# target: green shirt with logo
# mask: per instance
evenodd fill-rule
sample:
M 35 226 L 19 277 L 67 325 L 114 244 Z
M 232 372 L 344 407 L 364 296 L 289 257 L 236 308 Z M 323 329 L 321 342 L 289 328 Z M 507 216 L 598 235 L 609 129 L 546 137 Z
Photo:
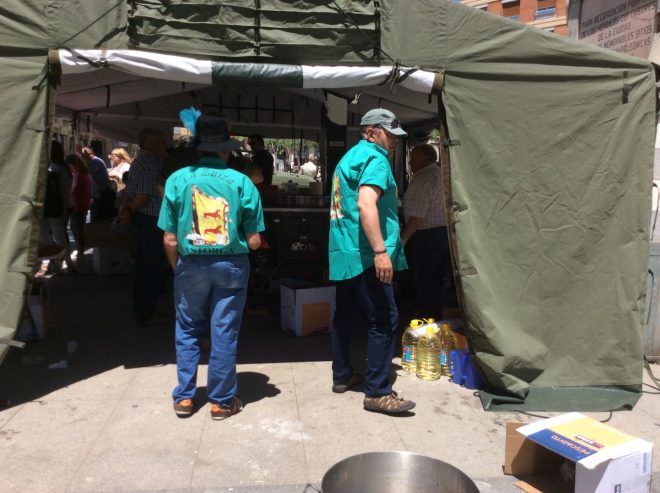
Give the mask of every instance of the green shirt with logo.
M 383 192 L 377 202 L 381 232 L 395 271 L 406 269 L 407 265 L 400 239 L 400 231 L 398 217 L 398 205 L 397 186 L 391 171 L 386 149 L 362 139 L 345 154 L 337 166 L 333 176 L 330 211 L 329 250 L 330 280 L 343 280 L 355 277 L 374 265 L 374 252 L 361 226 L 358 208 L 358 191 L 361 186 L 369 185 L 379 187 Z
M 228 168 L 223 160 L 213 157 L 202 157 L 198 163 L 178 170 L 167 179 L 158 225 L 161 229 L 177 236 L 179 254 L 183 256 L 190 255 L 226 255 L 247 254 L 249 250 L 246 239 L 246 233 L 260 232 L 265 229 L 261 202 L 258 190 L 246 175 Z

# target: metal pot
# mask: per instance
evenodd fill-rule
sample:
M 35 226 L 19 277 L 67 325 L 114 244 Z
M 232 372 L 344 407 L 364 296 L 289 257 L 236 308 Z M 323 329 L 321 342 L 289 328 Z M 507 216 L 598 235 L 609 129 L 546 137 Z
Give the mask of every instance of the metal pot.
M 457 468 L 439 460 L 408 452 L 374 452 L 353 456 L 343 460 L 330 468 L 322 478 L 322 493 L 480 493 L 473 481 Z

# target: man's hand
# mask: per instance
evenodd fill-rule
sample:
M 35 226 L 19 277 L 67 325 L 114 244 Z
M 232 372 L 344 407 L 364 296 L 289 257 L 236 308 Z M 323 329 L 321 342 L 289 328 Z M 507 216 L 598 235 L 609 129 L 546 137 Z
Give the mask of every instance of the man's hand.
M 375 254 L 374 263 L 376 276 L 381 282 L 389 284 L 392 282 L 393 276 L 393 269 L 391 260 L 387 252 Z
M 256 232 L 257 233 L 246 233 L 246 239 L 248 246 L 251 250 L 257 250 L 261 245 L 261 237 L 260 233 Z
M 178 258 L 178 243 L 176 235 L 173 233 L 168 232 L 164 232 L 163 239 L 163 244 L 166 256 L 169 263 L 173 271 L 175 271 Z

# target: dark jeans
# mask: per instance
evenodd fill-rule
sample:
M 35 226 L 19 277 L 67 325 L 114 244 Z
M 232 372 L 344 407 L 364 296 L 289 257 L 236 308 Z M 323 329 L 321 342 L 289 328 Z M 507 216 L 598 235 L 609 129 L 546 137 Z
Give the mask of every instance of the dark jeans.
M 410 251 L 412 255 L 415 282 L 419 304 L 420 316 L 425 318 L 432 317 L 438 321 L 441 317 L 443 308 L 447 303 L 447 294 L 445 290 L 445 285 L 449 275 L 450 265 L 450 257 L 447 231 L 446 227 L 440 227 L 416 231 L 411 238 L 411 246 Z
M 395 344 L 398 321 L 398 314 L 393 285 L 383 283 L 376 278 L 374 268 L 372 267 L 352 279 L 338 282 L 336 286 L 336 305 L 331 336 L 333 359 L 332 367 L 333 373 L 333 383 L 347 383 L 353 372 L 349 354 L 355 311 L 361 307 L 368 321 L 367 368 L 365 376 L 365 396 L 370 397 L 378 397 L 391 394 L 392 390 L 389 375 Z
M 145 321 L 154 314 L 165 277 L 165 256 L 163 244 L 163 232 L 157 226 L 157 217 L 137 212 L 131 218 L 131 229 L 134 238 L 136 255 L 135 262 L 134 291 L 134 315 L 138 321 Z

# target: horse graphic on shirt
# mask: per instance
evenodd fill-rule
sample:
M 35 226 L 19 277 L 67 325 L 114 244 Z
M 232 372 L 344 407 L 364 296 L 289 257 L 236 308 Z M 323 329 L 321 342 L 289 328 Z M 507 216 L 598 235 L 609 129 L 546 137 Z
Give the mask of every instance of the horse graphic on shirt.
M 192 186 L 192 206 L 193 210 L 192 227 L 192 231 L 185 236 L 191 244 L 199 246 L 204 245 L 228 245 L 230 242 L 229 234 L 230 212 L 230 206 L 228 201 L 222 197 L 214 197 L 205 193 L 196 186 Z

